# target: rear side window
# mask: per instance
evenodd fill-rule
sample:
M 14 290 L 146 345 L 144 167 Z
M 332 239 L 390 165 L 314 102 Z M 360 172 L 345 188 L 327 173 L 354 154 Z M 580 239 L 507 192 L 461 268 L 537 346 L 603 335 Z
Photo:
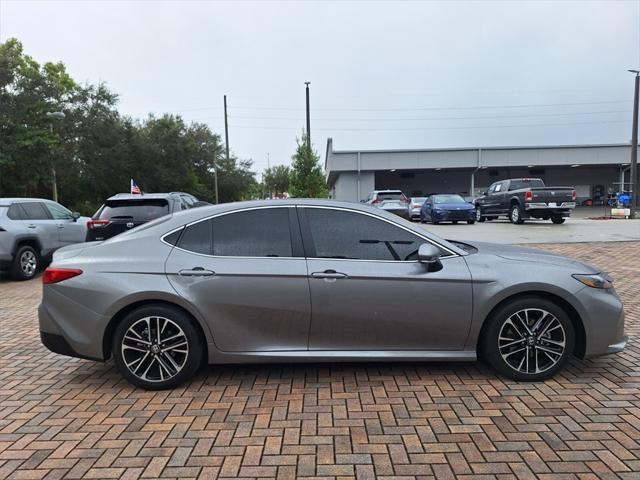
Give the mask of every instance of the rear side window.
M 20 204 L 26 216 L 26 219 L 33 220 L 47 220 L 51 219 L 47 211 L 42 203 L 38 202 L 25 202 Z
M 97 217 L 99 219 L 111 220 L 118 219 L 134 219 L 140 221 L 148 221 L 165 215 L 169 213 L 169 206 L 167 200 L 163 199 L 142 199 L 140 200 L 111 200 L 107 201 Z
M 18 204 L 13 203 L 8 209 L 7 214 L 8 218 L 12 219 L 13 220 L 21 220 L 25 219 L 25 215 L 22 209 L 19 204 Z
M 211 220 L 205 220 L 189 226 L 185 229 L 180 239 L 179 247 L 192 252 L 197 253 L 210 255 L 212 252 L 212 233 Z
M 540 179 L 532 178 L 530 179 L 524 179 L 512 180 L 509 186 L 509 190 L 517 190 L 527 188 L 537 188 L 544 187 L 544 182 Z

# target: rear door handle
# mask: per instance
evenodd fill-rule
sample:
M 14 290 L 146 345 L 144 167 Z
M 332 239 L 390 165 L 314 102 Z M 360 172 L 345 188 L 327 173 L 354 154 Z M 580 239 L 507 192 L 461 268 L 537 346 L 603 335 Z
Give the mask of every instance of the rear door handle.
M 311 277 L 315 278 L 324 279 L 339 279 L 346 278 L 347 274 L 339 272 L 337 272 L 334 270 L 326 270 L 322 272 L 315 272 L 311 273 Z
M 58 229 L 62 229 L 66 227 L 62 224 L 58 224 L 57 227 Z
M 186 269 L 180 270 L 179 269 L 178 274 L 182 276 L 214 276 L 216 272 L 209 270 L 207 270 L 201 267 L 196 267 L 192 269 Z
M 37 228 L 37 226 L 32 224 L 27 226 L 29 227 L 27 228 L 33 229 Z

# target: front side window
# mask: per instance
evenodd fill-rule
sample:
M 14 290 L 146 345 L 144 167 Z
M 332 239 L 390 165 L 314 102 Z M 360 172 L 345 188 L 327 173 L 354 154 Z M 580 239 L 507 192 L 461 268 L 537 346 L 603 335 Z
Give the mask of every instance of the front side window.
M 315 258 L 371 260 L 409 261 L 417 259 L 418 248 L 425 240 L 401 228 L 379 219 L 361 213 L 338 210 L 318 208 L 306 208 L 306 215 L 315 251 Z
M 52 216 L 55 220 L 69 220 L 73 218 L 71 212 L 65 208 L 58 204 L 52 203 L 45 203 L 48 210 Z
M 494 192 L 498 192 L 501 191 L 502 185 L 503 184 L 499 183 L 495 185 Z

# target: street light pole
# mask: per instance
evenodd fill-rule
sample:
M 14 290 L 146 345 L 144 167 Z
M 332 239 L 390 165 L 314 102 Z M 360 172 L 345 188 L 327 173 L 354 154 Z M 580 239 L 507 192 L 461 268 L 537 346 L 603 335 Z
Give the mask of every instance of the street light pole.
M 307 146 L 310 151 L 311 149 L 310 124 L 310 109 L 309 88 L 310 82 L 306 81 L 308 82 L 305 82 L 306 88 L 306 112 L 307 142 Z
M 54 202 L 58 202 L 57 179 L 57 174 L 56 172 L 55 161 L 52 154 L 51 156 L 51 166 L 52 188 L 52 198 Z M 65 117 L 64 112 L 59 111 L 57 112 L 47 112 L 46 114 L 47 118 L 54 119 L 64 119 Z M 53 137 L 53 123 L 50 123 L 49 128 L 51 134 Z
M 640 204 L 638 200 L 639 194 L 638 170 L 637 165 L 638 141 L 638 118 L 640 82 L 640 70 L 629 70 L 629 72 L 635 73 L 634 105 L 633 110 L 632 132 L 631 151 L 631 162 L 630 180 L 631 184 L 632 196 L 630 207 L 630 218 L 635 218 L 635 215 L 639 208 Z

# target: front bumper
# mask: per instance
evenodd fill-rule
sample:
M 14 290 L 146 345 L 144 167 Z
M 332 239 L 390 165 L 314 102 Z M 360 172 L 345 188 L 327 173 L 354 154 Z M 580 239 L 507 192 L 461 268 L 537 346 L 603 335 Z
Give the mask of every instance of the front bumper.
M 585 287 L 575 294 L 582 309 L 580 313 L 585 331 L 586 340 L 584 357 L 589 358 L 619 352 L 626 347 L 628 337 L 624 332 L 625 314 L 622 302 L 614 290 L 597 289 Z
M 432 210 L 432 218 L 438 221 L 476 221 L 476 213 L 474 208 L 470 210 Z

